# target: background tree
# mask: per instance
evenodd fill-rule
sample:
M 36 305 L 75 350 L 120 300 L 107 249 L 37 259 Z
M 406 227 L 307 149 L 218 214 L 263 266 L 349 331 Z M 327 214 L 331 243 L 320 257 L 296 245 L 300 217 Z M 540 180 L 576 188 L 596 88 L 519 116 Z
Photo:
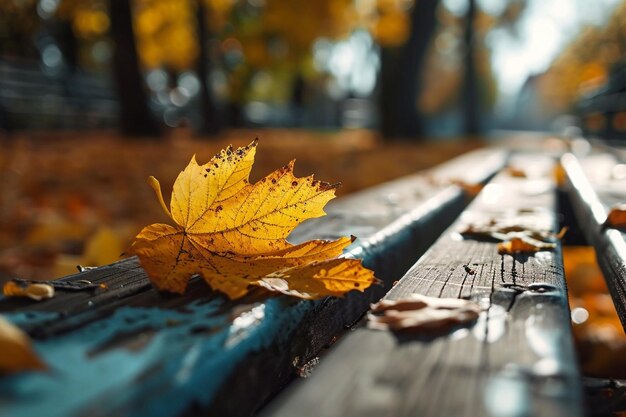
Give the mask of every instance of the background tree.
M 32 41 L 41 23 L 37 16 L 37 0 L 28 0 L 20 2 L 16 2 L 12 0 L 0 0 L 0 56 L 5 57 L 25 57 L 32 58 L 37 57 L 37 51 L 35 45 Z
M 476 40 L 475 21 L 477 17 L 477 13 L 476 0 L 468 0 L 468 9 L 465 18 L 464 43 L 465 48 L 464 59 L 464 74 L 462 90 L 463 133 L 469 135 L 475 135 L 480 132 L 478 89 L 478 82 L 476 72 L 476 61 L 475 46 Z
M 422 77 L 422 71 L 426 58 L 429 44 L 437 24 L 436 13 L 439 0 L 418 0 L 410 9 L 410 17 L 407 22 L 406 11 L 396 6 L 393 8 L 385 7 L 383 2 L 378 9 L 379 21 L 375 23 L 374 30 L 375 37 L 381 45 L 380 96 L 381 128 L 383 135 L 388 138 L 416 138 L 423 134 L 423 123 L 417 107 L 417 98 L 420 93 Z
M 200 124 L 198 128 L 198 133 L 202 135 L 214 135 L 219 131 L 220 126 L 215 99 L 208 81 L 210 71 L 211 63 L 207 40 L 210 35 L 207 20 L 207 10 L 210 11 L 205 5 L 203 0 L 196 0 L 196 17 L 198 48 L 198 56 L 196 62 L 196 69 L 200 86 L 199 92 L 200 98 Z
M 120 114 L 120 130 L 127 135 L 142 137 L 159 137 L 160 131 L 149 109 L 143 79 L 140 72 L 134 32 L 131 6 L 129 0 L 109 0 L 108 5 L 111 24 L 110 34 L 113 40 L 114 48 L 112 60 L 113 72 L 119 98 Z

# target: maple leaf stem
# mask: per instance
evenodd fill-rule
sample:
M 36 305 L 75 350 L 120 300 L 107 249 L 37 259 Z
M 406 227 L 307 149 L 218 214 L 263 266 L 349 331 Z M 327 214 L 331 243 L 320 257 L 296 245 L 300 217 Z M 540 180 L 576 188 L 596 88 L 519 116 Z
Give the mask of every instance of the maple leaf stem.
M 154 191 L 159 202 L 162 208 L 167 214 L 172 219 L 172 215 L 170 211 L 167 207 L 164 201 L 162 194 L 160 183 L 154 176 L 150 176 L 148 180 L 148 182 L 150 186 Z

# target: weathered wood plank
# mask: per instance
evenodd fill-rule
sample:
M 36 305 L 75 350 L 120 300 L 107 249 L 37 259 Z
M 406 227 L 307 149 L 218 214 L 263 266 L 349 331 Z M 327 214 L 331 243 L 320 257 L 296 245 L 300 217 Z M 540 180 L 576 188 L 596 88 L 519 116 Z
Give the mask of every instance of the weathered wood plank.
M 534 255 L 499 255 L 495 243 L 463 239 L 458 233 L 463 225 L 478 220 L 507 219 L 524 226 L 556 231 L 555 188 L 549 174 L 552 163 L 535 155 L 519 157 L 520 166 L 531 167 L 533 178 L 513 178 L 503 172 L 491 182 L 460 218 L 415 265 L 384 298 L 395 299 L 414 293 L 443 297 L 459 297 L 474 300 L 486 309 L 474 325 L 437 338 L 402 335 L 360 328 L 348 335 L 325 357 L 310 379 L 298 382 L 267 408 L 266 416 L 442 416 L 583 416 L 578 370 L 572 346 L 566 293 L 560 249 L 539 252 Z
M 626 329 L 626 234 L 619 230 L 603 226 L 612 205 L 626 203 L 626 166 L 617 156 L 601 152 L 582 158 L 578 158 L 572 154 L 567 154 L 562 157 L 561 161 L 567 175 L 568 192 L 580 227 L 589 243 L 594 246 L 599 264 L 602 270 L 623 327 Z
M 39 303 L 7 299 L 0 300 L 0 310 L 34 337 L 36 349 L 53 368 L 50 374 L 25 374 L 0 379 L 0 390 L 7 395 L 0 398 L 0 411 L 13 417 L 40 415 L 55 416 L 78 415 L 141 415 L 166 416 L 207 412 L 217 415 L 249 415 L 293 377 L 298 367 L 304 365 L 363 314 L 369 302 L 382 296 L 386 288 L 378 287 L 363 293 L 351 293 L 342 299 L 330 298 L 314 302 L 278 297 L 266 300 L 254 292 L 237 304 L 211 292 L 201 280 L 194 280 L 183 297 L 160 294 L 153 289 L 134 258 L 111 265 L 71 276 L 68 280 L 87 280 L 108 285 L 108 291 L 61 293 L 53 299 Z M 315 238 L 331 238 L 346 234 L 354 234 L 360 237 L 348 253 L 363 259 L 390 288 L 392 278 L 402 274 L 463 208 L 467 199 L 459 187 L 436 185 L 428 176 L 416 175 L 339 200 L 328 209 L 329 216 L 305 224 L 294 233 L 294 241 Z M 482 182 L 503 166 L 506 152 L 487 150 L 467 155 L 437 169 L 430 174 L 443 178 L 462 177 L 469 182 Z

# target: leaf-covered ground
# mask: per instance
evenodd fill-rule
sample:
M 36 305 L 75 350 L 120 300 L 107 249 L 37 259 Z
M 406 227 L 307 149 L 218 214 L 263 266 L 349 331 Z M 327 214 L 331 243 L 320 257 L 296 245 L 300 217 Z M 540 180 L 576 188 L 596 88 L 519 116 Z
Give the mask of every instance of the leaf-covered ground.
M 337 133 L 285 130 L 240 130 L 227 133 L 216 139 L 195 138 L 185 132 L 175 132 L 163 141 L 135 141 L 121 138 L 114 134 L 101 132 L 43 133 L 23 133 L 0 137 L 3 149 L 0 158 L 0 282 L 15 277 L 30 279 L 48 279 L 76 272 L 76 265 L 102 265 L 116 260 L 143 225 L 168 220 L 158 204 L 154 204 L 153 193 L 146 180 L 151 174 L 160 179 L 164 190 L 170 190 L 174 180 L 193 154 L 201 161 L 208 161 L 214 154 L 228 145 L 244 146 L 256 137 L 260 137 L 259 152 L 250 179 L 256 180 L 293 159 L 297 160 L 295 172 L 299 177 L 314 174 L 317 180 L 342 183 L 336 194 L 342 195 L 430 167 L 481 145 L 477 142 L 461 142 L 383 143 L 374 133 L 363 131 L 349 131 Z

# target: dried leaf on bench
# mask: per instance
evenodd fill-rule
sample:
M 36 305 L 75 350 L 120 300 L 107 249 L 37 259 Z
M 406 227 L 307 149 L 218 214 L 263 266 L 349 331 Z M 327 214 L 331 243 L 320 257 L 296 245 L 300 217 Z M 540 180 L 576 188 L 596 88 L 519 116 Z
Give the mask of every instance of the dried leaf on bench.
M 465 229 L 460 232 L 463 236 L 473 238 L 485 238 L 501 242 L 497 246 L 499 254 L 534 253 L 538 251 L 554 249 L 556 245 L 555 241 L 562 239 L 568 228 L 563 228 L 558 234 L 547 230 L 539 230 L 513 224 L 498 223 L 497 221 L 493 221 L 485 225 L 468 225 Z
M 7 281 L 3 287 L 3 295 L 9 297 L 26 297 L 38 301 L 46 299 L 53 298 L 55 294 L 55 290 L 53 286 L 45 283 L 30 283 L 23 285 L 14 281 Z
M 484 184 L 469 183 L 465 181 L 458 179 L 451 179 L 450 183 L 458 186 L 469 196 L 473 198 L 477 196 L 481 192 L 484 187 Z
M 163 209 L 173 221 L 174 225 L 156 224 L 144 227 L 127 253 L 137 255 L 153 283 L 158 289 L 183 294 L 191 275 L 199 274 L 213 289 L 222 292 L 232 299 L 243 297 L 251 286 L 260 286 L 270 290 L 309 299 L 319 298 L 328 295 L 340 295 L 352 289 L 362 291 L 377 281 L 371 271 L 362 267 L 360 261 L 337 258 L 354 239 L 343 237 L 334 241 L 315 240 L 292 246 L 285 238 L 303 220 L 324 215 L 323 207 L 333 197 L 336 186 L 314 180 L 312 176 L 297 179 L 293 172 L 294 162 L 270 174 L 253 185 L 248 182 L 257 144 L 256 140 L 249 145 L 235 150 L 231 147 L 221 151 L 208 164 L 198 165 L 194 156 L 175 181 L 169 209 L 165 204 L 158 181 L 151 176 L 150 182 Z
M 609 213 L 605 222 L 605 225 L 610 227 L 617 228 L 626 228 L 626 204 L 620 204 L 612 207 Z
M 533 253 L 544 250 L 553 249 L 556 247 L 556 243 L 550 243 L 528 238 L 529 237 L 512 237 L 510 240 L 499 243 L 497 246 L 499 255 L 500 254 Z
M 37 355 L 33 349 L 29 337 L 22 331 L 0 315 L 0 374 L 13 373 L 23 371 L 45 370 L 46 366 Z
M 501 241 L 508 240 L 513 237 L 519 237 L 523 235 L 533 239 L 546 241 L 548 240 L 561 239 L 565 234 L 568 229 L 564 227 L 557 234 L 547 230 L 540 230 L 512 223 L 504 223 L 493 220 L 487 224 L 481 225 L 469 224 L 460 233 L 464 236 L 472 238 L 486 238 Z
M 517 167 L 512 166 L 508 166 L 506 169 L 506 173 L 510 176 L 516 178 L 527 178 L 527 174 L 526 171 Z
M 442 178 L 431 175 L 425 174 L 423 178 L 431 185 L 436 187 L 440 187 L 452 185 L 455 185 L 461 188 L 468 196 L 472 198 L 476 196 L 481 192 L 485 185 L 478 183 L 470 183 L 461 179 L 457 178 Z
M 411 294 L 409 297 L 397 300 L 383 300 L 373 305 L 369 316 L 368 327 L 374 329 L 407 332 L 442 333 L 456 326 L 469 324 L 475 321 L 482 310 L 478 304 L 464 299 L 429 297 L 418 294 Z

